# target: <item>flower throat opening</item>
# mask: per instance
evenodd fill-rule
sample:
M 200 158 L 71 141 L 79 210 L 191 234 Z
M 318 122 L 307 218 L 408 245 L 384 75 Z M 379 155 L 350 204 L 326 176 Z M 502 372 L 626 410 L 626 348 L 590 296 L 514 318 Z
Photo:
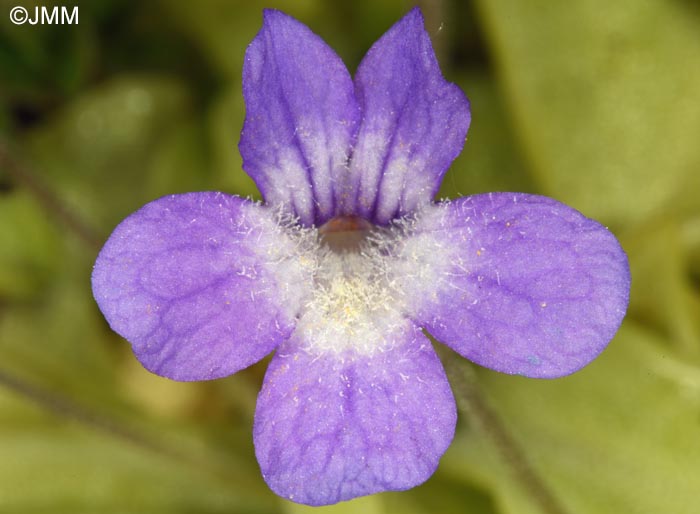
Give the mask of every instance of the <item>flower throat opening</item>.
M 314 261 L 313 290 L 305 306 L 304 314 L 298 321 L 294 336 L 302 341 L 306 351 L 316 354 L 331 353 L 342 359 L 369 355 L 377 351 L 383 351 L 393 345 L 408 323 L 401 314 L 402 297 L 392 282 L 393 274 L 391 270 L 393 238 L 391 230 L 376 226 L 362 218 L 354 216 L 338 216 L 318 228 Z
M 374 226 L 368 221 L 362 218 L 355 216 L 338 216 L 328 221 L 319 228 L 320 243 L 326 246 L 335 253 L 342 253 L 359 252 L 368 235 L 373 231 Z

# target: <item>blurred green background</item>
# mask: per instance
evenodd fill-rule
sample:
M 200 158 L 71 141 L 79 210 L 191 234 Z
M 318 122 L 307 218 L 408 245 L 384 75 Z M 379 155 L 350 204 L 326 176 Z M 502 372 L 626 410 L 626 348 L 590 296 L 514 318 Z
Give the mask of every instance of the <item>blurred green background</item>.
M 240 76 L 245 48 L 260 27 L 262 7 L 277 7 L 300 19 L 324 38 L 354 70 L 369 45 L 414 4 L 403 0 L 332 2 L 318 0 L 254 1 L 103 1 L 64 3 L 79 6 L 79 25 L 12 25 L 8 19 L 11 6 L 59 5 L 0 0 L 0 513 L 298 513 L 312 510 L 277 498 L 264 484 L 254 458 L 251 433 L 255 399 L 266 366 L 264 362 L 229 378 L 206 383 L 176 383 L 148 374 L 132 356 L 129 345 L 109 330 L 91 297 L 89 277 L 99 247 L 120 220 L 151 199 L 171 193 L 209 189 L 256 196 L 255 187 L 243 172 L 236 145 L 244 116 Z M 425 0 L 421 5 L 445 75 L 462 87 L 472 101 L 473 119 L 466 147 L 447 175 L 441 195 L 450 197 L 488 191 L 524 191 L 550 195 L 605 223 L 619 237 L 630 258 L 633 280 L 630 311 L 618 335 L 597 361 L 573 376 L 547 382 L 507 376 L 459 363 L 447 366 L 462 408 L 456 438 L 432 480 L 410 492 L 381 494 L 326 508 L 319 512 L 406 513 L 696 513 L 700 478 L 700 4 L 691 0 L 574 0 L 568 3 L 551 0 Z

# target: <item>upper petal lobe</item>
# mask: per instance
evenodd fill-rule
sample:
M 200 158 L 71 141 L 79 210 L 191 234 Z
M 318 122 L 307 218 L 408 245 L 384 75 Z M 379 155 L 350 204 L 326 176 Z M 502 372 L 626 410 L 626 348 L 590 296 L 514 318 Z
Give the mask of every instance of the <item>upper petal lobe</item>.
M 421 265 L 430 268 L 430 282 L 414 285 L 414 317 L 438 339 L 472 361 L 500 372 L 543 378 L 557 377 L 572 373 L 590 362 L 604 349 L 617 330 L 625 313 L 629 296 L 630 277 L 626 255 L 615 238 L 605 227 L 567 206 L 546 197 L 512 193 L 497 193 L 464 198 L 434 207 L 430 214 L 418 219 L 414 239 L 418 243 L 421 238 L 441 244 L 441 256 Z
M 409 324 L 391 348 L 368 356 L 342 356 L 332 353 L 312 354 L 300 349 L 299 333 L 279 348 L 269 367 L 258 399 L 254 430 L 255 450 L 265 479 L 275 492 L 294 501 L 311 505 L 324 505 L 382 491 L 407 489 L 423 482 L 434 472 L 440 458 L 452 440 L 456 419 L 454 399 L 440 362 L 429 342 L 421 332 Z
M 338 198 L 347 194 L 347 188 L 353 189 L 347 164 L 360 115 L 353 91 L 353 86 L 349 73 L 340 59 L 323 41 L 300 22 L 278 11 L 266 9 L 263 27 L 247 49 L 243 73 L 243 90 L 246 106 L 246 117 L 239 146 L 245 171 L 254 179 L 268 204 L 282 204 L 305 225 L 320 225 L 336 214 Z
M 470 121 L 469 102 L 459 87 L 444 80 L 435 57 L 429 37 L 424 28 L 421 12 L 416 8 L 399 21 L 373 45 L 359 66 L 355 79 L 355 91 L 362 110 L 363 117 L 351 163 L 351 171 L 360 177 L 360 188 L 353 196 L 352 212 L 383 225 L 393 219 L 415 211 L 419 206 L 432 200 L 448 167 L 462 149 Z
M 94 296 L 111 327 L 132 343 L 135 354 L 146 368 L 160 375 L 179 380 L 203 380 L 229 375 L 259 360 L 289 336 L 294 325 L 294 319 L 307 288 L 304 269 L 293 259 L 292 247 L 269 210 L 239 198 L 218 193 L 191 193 L 165 197 L 150 203 L 123 221 L 114 231 L 98 256 L 92 278 Z

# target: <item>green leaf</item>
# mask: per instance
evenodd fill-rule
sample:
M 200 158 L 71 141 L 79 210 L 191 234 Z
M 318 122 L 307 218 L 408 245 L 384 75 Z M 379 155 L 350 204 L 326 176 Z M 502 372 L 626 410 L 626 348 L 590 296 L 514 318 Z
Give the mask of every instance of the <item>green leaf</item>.
M 212 157 L 212 164 L 216 174 L 216 183 L 222 191 L 243 196 L 249 196 L 260 200 L 260 194 L 252 179 L 243 171 L 242 160 L 237 145 L 245 114 L 245 109 L 240 81 L 234 85 L 229 87 L 214 99 L 206 120 L 208 137 L 211 145 Z
M 504 81 L 521 142 L 546 192 L 596 218 L 609 222 L 621 223 L 640 220 L 665 208 L 698 210 L 697 196 L 700 180 L 697 170 L 700 154 L 697 136 L 700 131 L 700 19 L 690 2 L 585 0 L 574 2 L 522 2 L 515 0 L 482 0 L 477 3 L 487 27 L 487 34 Z
M 556 380 L 536 380 L 484 371 L 480 375 L 486 391 L 508 430 L 528 456 L 531 465 L 565 507 L 574 512 L 654 514 L 660 512 L 691 514 L 696 511 L 695 498 L 700 487 L 700 446 L 697 442 L 700 401 L 700 369 L 660 352 L 662 342 L 643 330 L 627 322 L 606 351 L 588 367 L 572 376 Z M 484 434 L 477 433 L 458 438 L 444 463 L 444 470 L 456 476 L 471 476 L 490 484 L 505 513 L 540 512 L 528 494 L 515 479 Z
M 216 477 L 196 466 L 188 466 L 167 456 L 148 451 L 124 441 L 68 424 L 54 422 L 37 423 L 19 428 L 3 426 L 0 430 L 0 452 L 4 456 L 0 463 L 0 505 L 3 511 L 18 513 L 86 514 L 95 512 L 114 513 L 136 512 L 145 514 L 188 513 L 275 513 L 277 500 L 261 486 L 257 488 L 225 477 Z
M 312 0 L 281 0 L 272 5 L 260 3 L 243 2 L 232 2 L 228 0 L 203 0 L 196 2 L 160 2 L 162 8 L 191 37 L 207 56 L 215 69 L 226 77 L 239 82 L 244 58 L 245 49 L 262 25 L 262 9 L 268 7 L 275 7 L 300 18 L 305 18 L 316 2 Z
M 525 162 L 518 151 L 513 132 L 509 124 L 503 99 L 493 78 L 486 73 L 471 73 L 460 78 L 457 83 L 466 93 L 471 103 L 472 121 L 464 148 L 445 175 L 438 198 L 445 197 L 453 198 L 465 195 L 501 191 L 536 192 Z
M 424 484 L 410 490 L 382 495 L 386 508 L 387 513 L 401 512 L 407 514 L 464 513 L 497 514 L 497 510 L 491 493 L 468 477 L 462 476 L 457 479 L 445 472 L 439 467 L 435 474 Z
M 689 242 L 684 234 L 683 227 L 677 220 L 670 218 L 663 218 L 651 223 L 643 224 L 625 235 L 622 240 L 630 258 L 633 294 L 630 299 L 629 313 L 656 330 L 669 336 L 668 341 L 679 356 L 700 365 L 700 318 L 697 314 L 698 291 L 688 279 L 690 265 Z
M 8 298 L 26 300 L 41 292 L 51 278 L 52 271 L 60 264 L 61 256 L 56 233 L 37 204 L 24 192 L 0 193 L 0 298 Z
M 105 336 L 106 328 L 96 314 L 97 309 L 89 293 L 89 268 L 80 267 L 84 272 L 80 281 L 73 281 L 74 275 L 69 272 L 70 264 L 65 264 L 46 288 L 40 300 L 25 304 L 8 304 L 0 318 L 0 360 L 2 368 L 30 378 L 45 386 L 57 391 L 102 401 L 116 397 L 113 390 L 115 379 L 114 352 Z
M 32 157 L 29 164 L 36 174 L 41 176 L 67 205 L 96 227 L 112 227 L 125 215 L 165 192 L 146 189 L 150 167 L 158 155 L 157 148 L 166 141 L 172 130 L 178 130 L 190 117 L 189 95 L 178 81 L 159 76 L 123 76 L 106 83 L 83 95 L 25 138 L 23 148 L 25 154 Z M 204 171 L 195 169 L 193 174 Z
M 381 495 L 372 495 L 354 499 L 346 502 L 341 502 L 335 505 L 316 507 L 312 507 L 295 503 L 288 501 L 283 501 L 284 512 L 288 514 L 349 514 L 360 511 L 364 514 L 382 514 L 389 511 L 384 509 Z

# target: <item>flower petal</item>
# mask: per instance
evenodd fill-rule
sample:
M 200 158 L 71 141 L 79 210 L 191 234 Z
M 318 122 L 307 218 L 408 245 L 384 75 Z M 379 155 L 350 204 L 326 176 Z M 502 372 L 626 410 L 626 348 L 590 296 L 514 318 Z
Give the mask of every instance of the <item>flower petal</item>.
M 626 255 L 615 238 L 605 227 L 567 206 L 549 198 L 523 194 L 499 193 L 469 197 L 435 207 L 417 220 L 414 235 L 408 246 L 424 247 L 439 244 L 441 256 L 435 259 L 436 249 L 423 253 L 425 262 L 412 264 L 431 270 L 406 291 L 417 299 L 414 317 L 437 338 L 467 358 L 481 365 L 501 372 L 544 378 L 567 375 L 586 365 L 602 351 L 615 334 L 626 311 L 629 296 L 630 276 Z
M 359 66 L 355 79 L 356 94 L 363 112 L 363 119 L 351 164 L 351 172 L 361 177 L 360 188 L 355 194 L 355 213 L 382 225 L 395 218 L 414 211 L 418 206 L 431 200 L 437 192 L 444 173 L 462 149 L 470 121 L 469 102 L 459 87 L 445 81 L 441 73 L 428 36 L 423 26 L 423 19 L 419 9 L 415 8 L 391 28 L 369 51 Z
M 272 360 L 258 398 L 254 430 L 255 450 L 265 480 L 274 492 L 296 502 L 312 505 L 324 505 L 386 490 L 403 490 L 418 485 L 430 477 L 453 437 L 456 420 L 455 403 L 443 369 L 430 343 L 419 330 L 410 325 L 391 349 L 368 356 L 342 356 L 331 353 L 316 355 L 300 350 L 298 336 L 283 345 Z
M 203 380 L 229 375 L 259 360 L 289 336 L 306 288 L 304 269 L 294 260 L 293 243 L 279 226 L 270 210 L 239 198 L 218 193 L 207 192 L 168 196 L 150 203 L 124 220 L 114 231 L 98 256 L 92 276 L 93 293 L 102 312 L 113 329 L 132 343 L 135 354 L 145 367 L 157 374 L 178 380 Z
M 267 203 L 284 205 L 306 225 L 321 224 L 336 214 L 336 199 L 344 195 L 350 181 L 347 163 L 359 118 L 359 108 L 354 97 L 352 81 L 346 67 L 335 53 L 303 24 L 281 12 L 267 9 L 265 13 L 263 27 L 247 49 L 243 73 L 243 89 L 247 112 L 239 146 L 245 171 L 254 179 Z

